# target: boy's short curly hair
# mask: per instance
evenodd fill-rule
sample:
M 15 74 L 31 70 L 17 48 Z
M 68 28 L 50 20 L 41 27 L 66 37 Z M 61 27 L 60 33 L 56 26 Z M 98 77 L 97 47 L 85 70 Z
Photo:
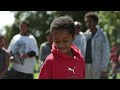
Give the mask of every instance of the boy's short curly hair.
M 67 16 L 61 16 L 57 18 L 51 23 L 50 30 L 52 34 L 53 30 L 66 30 L 71 34 L 72 34 L 73 37 L 75 34 L 75 27 L 74 22 L 72 18 Z
M 27 20 L 23 20 L 23 21 L 22 20 L 20 25 L 23 23 L 25 23 L 29 28 L 30 25 L 28 21 Z
M 88 12 L 87 14 L 86 12 L 84 19 L 88 17 L 92 18 L 97 24 L 98 22 L 98 15 L 94 12 Z

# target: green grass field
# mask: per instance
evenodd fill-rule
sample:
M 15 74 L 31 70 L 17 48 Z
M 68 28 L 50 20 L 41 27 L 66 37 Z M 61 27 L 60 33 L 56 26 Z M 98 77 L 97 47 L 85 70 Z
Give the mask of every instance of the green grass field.
M 38 62 L 36 62 L 34 69 L 35 69 L 34 78 L 34 79 L 38 79 L 39 72 L 38 72 L 40 68 L 41 64 L 40 66 Z
M 120 79 L 120 72 L 119 74 L 118 72 L 117 77 L 116 79 Z M 113 79 L 112 76 L 107 77 L 110 79 Z
M 38 79 L 38 77 L 39 73 L 34 73 L 34 79 Z

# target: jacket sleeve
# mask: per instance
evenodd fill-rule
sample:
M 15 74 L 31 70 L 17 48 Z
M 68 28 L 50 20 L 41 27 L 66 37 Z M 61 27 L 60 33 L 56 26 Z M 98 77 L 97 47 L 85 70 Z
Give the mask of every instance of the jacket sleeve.
M 82 73 L 80 77 L 82 78 L 80 79 L 85 79 L 85 61 L 83 56 L 81 54 L 81 58 L 79 66 L 81 70 L 82 68 Z
M 82 48 L 82 53 L 85 58 L 85 56 L 86 44 L 86 40 L 84 34 L 82 37 L 82 43 L 81 48 L 82 46 L 81 50 Z
M 38 47 L 37 42 L 34 36 L 32 34 L 31 42 L 29 47 L 29 51 L 34 51 L 37 57 L 38 55 L 39 57 Z
M 85 79 L 85 74 L 86 76 L 85 69 L 85 61 L 83 57 L 83 79 Z
M 42 67 L 41 68 L 39 75 L 39 79 L 51 79 L 52 74 L 51 76 L 52 71 L 50 70 L 52 70 L 51 67 L 51 60 L 47 59 L 46 59 Z
M 102 36 L 102 41 L 103 39 L 102 44 L 102 58 L 101 67 L 101 71 L 107 71 L 108 64 L 109 62 L 110 52 L 110 48 L 109 44 L 108 39 L 105 33 L 103 33 Z
M 46 59 L 46 54 L 45 53 L 46 51 L 44 47 L 44 44 L 41 44 L 40 49 L 40 60 L 43 61 Z

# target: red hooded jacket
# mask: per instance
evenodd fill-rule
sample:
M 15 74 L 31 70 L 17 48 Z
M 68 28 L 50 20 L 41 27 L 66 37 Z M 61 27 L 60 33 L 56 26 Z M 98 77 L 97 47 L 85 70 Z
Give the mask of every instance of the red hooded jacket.
M 68 56 L 68 55 L 62 53 L 56 49 L 54 45 L 52 47 L 51 53 L 52 52 L 46 59 L 42 67 L 41 68 L 39 75 L 39 79 L 85 79 L 85 64 L 84 59 L 77 47 L 75 45 L 71 45 L 71 48 L 73 52 L 74 56 L 73 58 Z

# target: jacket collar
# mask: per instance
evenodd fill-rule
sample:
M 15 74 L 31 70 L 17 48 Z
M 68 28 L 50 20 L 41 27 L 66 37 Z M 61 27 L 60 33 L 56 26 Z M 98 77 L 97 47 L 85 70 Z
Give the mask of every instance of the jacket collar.
M 102 30 L 98 27 L 96 27 L 97 30 L 95 36 L 93 37 L 97 37 L 98 36 L 101 31 L 102 33 Z M 89 28 L 85 33 L 85 35 L 91 35 L 92 34 Z
M 71 57 L 70 57 L 67 55 L 61 52 L 56 48 L 54 44 L 53 43 L 52 48 L 51 52 L 54 53 L 52 54 L 56 56 L 64 59 L 67 60 L 74 59 Z M 71 48 L 73 52 L 74 58 L 79 58 L 80 58 L 80 54 L 81 55 L 79 50 L 76 46 L 72 44 L 71 47 Z

